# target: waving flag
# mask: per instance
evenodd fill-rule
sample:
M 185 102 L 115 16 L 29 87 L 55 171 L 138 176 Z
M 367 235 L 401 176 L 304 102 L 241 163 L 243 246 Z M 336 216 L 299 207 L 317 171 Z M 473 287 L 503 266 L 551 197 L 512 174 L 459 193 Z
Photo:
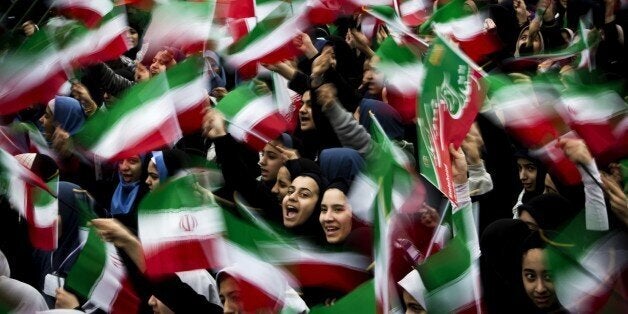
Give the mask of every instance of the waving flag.
M 419 93 L 419 89 L 423 84 L 425 72 L 424 68 L 417 56 L 408 48 L 404 46 L 397 45 L 392 37 L 388 37 L 380 46 L 377 51 L 380 61 L 376 66 L 384 75 L 386 83 L 387 99 L 389 104 L 398 111 L 403 120 L 407 123 L 411 123 L 415 121 L 416 117 L 416 110 Z
M 85 123 L 82 130 L 77 133 L 74 137 L 77 143 L 90 152 L 107 160 L 115 160 L 144 153 L 176 142 L 182 135 L 178 122 L 176 109 L 168 86 L 167 75 L 157 75 L 148 81 L 140 83 L 130 88 L 124 96 L 114 105 L 110 111 L 98 113 Z
M 203 112 L 208 105 L 207 78 L 203 73 L 203 66 L 201 58 L 191 57 L 171 68 L 166 71 L 169 89 L 169 93 L 172 99 L 178 118 L 179 124 L 183 133 L 188 134 L 200 129 L 202 124 Z
M 202 196 L 195 194 L 193 176 L 186 176 L 165 184 L 149 194 L 140 203 L 138 213 L 138 235 L 142 243 L 146 264 L 146 274 L 152 277 L 157 277 L 177 272 L 197 269 L 218 268 L 225 266 L 223 259 L 224 253 L 220 254 L 222 246 L 221 234 L 225 229 L 220 209 L 215 203 L 203 200 Z
M 126 33 L 128 29 L 128 25 L 124 9 L 120 7 L 116 7 L 103 17 L 98 26 L 90 29 L 80 26 L 72 31 L 70 41 L 63 47 L 63 52 L 67 59 L 74 65 L 86 65 L 104 61 L 108 61 L 117 58 L 128 50 L 131 46 Z
M 628 104 L 615 92 L 606 88 L 598 89 L 582 87 L 571 92 L 563 93 L 561 100 L 562 106 L 559 106 L 559 113 L 587 144 L 588 148 L 598 161 L 606 163 L 628 155 Z
M 218 104 L 216 109 L 223 113 L 226 119 L 229 123 L 228 128 L 228 132 L 236 139 L 246 143 L 253 148 L 260 151 L 266 143 L 278 137 L 286 128 L 286 122 L 281 115 L 272 94 L 257 95 L 249 86 L 243 85 L 228 93 Z
M 10 203 L 27 221 L 28 225 L 29 236 L 34 247 L 44 250 L 53 250 L 57 248 L 58 243 L 58 228 L 57 224 L 58 212 L 58 202 L 56 196 L 58 189 L 58 176 L 56 176 L 48 182 L 44 182 L 41 178 L 19 163 L 17 159 L 0 148 L 0 179 L 5 181 L 5 183 L 8 188 L 6 192 Z
M 69 67 L 63 53 L 58 51 L 52 39 L 44 31 L 34 32 L 18 50 L 7 56 L 0 66 L 0 115 L 13 113 L 37 103 L 46 103 L 55 96 L 59 88 L 68 78 L 66 71 Z
M 152 58 L 155 54 L 166 46 L 176 48 L 188 53 L 203 51 L 206 43 L 209 39 L 212 31 L 216 2 L 212 1 L 194 2 L 172 1 L 168 3 L 156 6 L 153 10 L 151 22 L 147 28 L 143 38 L 144 42 L 149 44 L 149 48 L 145 55 L 145 58 Z
M 406 25 L 414 27 L 419 25 L 426 21 L 432 12 L 433 2 L 429 0 L 398 0 L 398 11 L 403 21 Z
M 419 159 L 421 170 L 421 174 L 455 204 L 456 200 L 449 156 L 449 146 L 451 142 L 455 147 L 459 147 L 472 124 L 484 100 L 485 91 L 481 84 L 481 78 L 484 74 L 476 66 L 449 43 L 439 37 L 434 41 L 426 58 L 426 72 L 417 113 L 419 117 L 418 129 L 419 141 Z
M 89 231 L 87 238 L 75 263 L 68 274 L 65 285 L 75 291 L 81 296 L 108 313 L 136 313 L 140 307 L 140 300 L 135 293 L 130 282 L 126 276 L 126 269 L 113 244 L 102 242 L 93 226 Z
M 57 9 L 61 13 L 70 17 L 81 21 L 90 28 L 95 27 L 106 14 L 113 9 L 113 3 L 109 0 L 54 0 L 51 6 Z
M 229 47 L 226 58 L 227 62 L 239 70 L 244 77 L 251 77 L 255 75 L 256 67 L 257 62 L 273 64 L 277 62 L 295 57 L 300 53 L 296 48 L 292 42 L 293 38 L 307 29 L 308 25 L 307 19 L 300 13 L 295 15 L 293 12 L 300 12 L 301 7 L 293 9 L 289 3 L 282 3 L 271 13 L 266 18 L 259 22 L 252 31 Z

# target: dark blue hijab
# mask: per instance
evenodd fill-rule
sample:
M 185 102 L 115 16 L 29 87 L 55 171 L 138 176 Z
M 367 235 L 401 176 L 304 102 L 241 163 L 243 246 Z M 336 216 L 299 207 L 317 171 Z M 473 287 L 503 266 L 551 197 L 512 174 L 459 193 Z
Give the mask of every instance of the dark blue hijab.
M 404 131 L 401 118 L 398 112 L 391 106 L 381 101 L 373 99 L 363 99 L 359 106 L 359 114 L 360 112 L 359 122 L 370 134 L 371 130 L 371 123 L 372 121 L 369 112 L 373 113 L 381 125 L 388 137 L 393 140 L 401 139 L 404 135 Z
M 325 177 L 334 179 L 340 177 L 350 182 L 351 182 L 356 175 L 361 171 L 364 166 L 364 160 L 356 150 L 349 148 L 330 148 L 322 151 L 320 155 L 320 165 L 322 173 Z
M 76 134 L 82 127 L 85 122 L 85 117 L 83 109 L 78 100 L 70 97 L 62 96 L 56 96 L 55 98 L 53 114 L 54 120 L 59 123 L 61 128 L 66 131 L 71 135 Z

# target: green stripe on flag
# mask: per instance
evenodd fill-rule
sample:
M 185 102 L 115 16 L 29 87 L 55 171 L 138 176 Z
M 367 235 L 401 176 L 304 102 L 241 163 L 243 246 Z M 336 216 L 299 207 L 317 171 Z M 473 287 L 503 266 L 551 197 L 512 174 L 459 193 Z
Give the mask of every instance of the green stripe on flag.
M 431 17 L 426 20 L 419 28 L 419 33 L 423 34 L 428 33 L 431 28 L 433 23 L 444 23 L 464 16 L 470 13 L 465 7 L 465 0 L 452 0 L 452 1 L 443 6 L 434 12 Z
M 82 130 L 73 136 L 83 145 L 87 147 L 92 147 L 97 144 L 100 140 L 108 135 L 108 131 L 115 128 L 118 122 L 136 110 L 142 110 L 142 105 L 157 100 L 165 94 L 168 90 L 168 83 L 166 75 L 158 75 L 145 82 L 142 82 L 132 87 L 106 112 L 97 111 L 95 115 L 85 123 Z M 152 113 L 146 112 L 147 115 Z
M 91 227 L 85 244 L 78 258 L 67 276 L 66 285 L 76 291 L 84 298 L 89 298 L 94 286 L 103 275 L 107 257 L 105 244 L 98 235 L 95 228 Z
M 401 65 L 411 63 L 417 63 L 417 57 L 410 49 L 405 46 L 401 46 L 397 44 L 391 36 L 389 36 L 384 40 L 380 46 L 377 51 L 377 55 L 380 57 L 382 62 L 393 62 Z
M 453 237 L 443 249 L 431 256 L 422 264 L 417 267 L 427 291 L 432 291 L 445 286 L 455 281 L 466 272 L 471 269 L 471 255 L 463 239 L 459 237 Z
M 196 57 L 191 57 L 186 59 L 182 62 L 171 68 L 166 71 L 166 75 L 168 80 L 169 87 L 172 89 L 182 85 L 184 85 L 196 79 L 202 75 L 203 69 L 203 59 Z
M 162 211 L 175 212 L 183 210 L 200 210 L 205 209 L 210 206 L 199 194 L 195 193 L 194 184 L 194 176 L 190 175 L 167 182 L 162 182 L 158 188 L 145 196 L 142 200 L 139 206 L 140 210 L 140 214 L 145 213 L 149 213 Z
M 232 120 L 237 114 L 239 112 L 255 99 L 259 97 L 249 86 L 250 85 L 246 84 L 238 87 L 230 92 L 217 104 L 216 109 L 223 113 L 228 120 Z
M 291 17 L 291 4 L 287 3 L 281 3 L 276 9 L 271 12 L 268 16 L 258 23 L 253 30 L 252 30 L 245 36 L 228 48 L 228 54 L 233 54 L 245 50 L 248 46 L 257 41 L 262 39 L 276 29 Z
M 377 307 L 374 290 L 374 280 L 371 280 L 361 285 L 345 296 L 330 306 L 321 305 L 314 307 L 310 310 L 310 314 L 355 313 L 364 313 L 362 314 L 376 313 Z

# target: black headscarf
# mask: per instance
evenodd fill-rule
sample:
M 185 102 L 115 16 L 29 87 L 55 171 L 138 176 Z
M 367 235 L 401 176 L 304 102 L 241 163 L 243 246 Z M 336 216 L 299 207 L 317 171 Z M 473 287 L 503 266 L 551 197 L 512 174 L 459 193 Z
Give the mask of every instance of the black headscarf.
M 524 191 L 524 194 L 522 198 L 522 203 L 525 204 L 533 198 L 544 193 L 545 187 L 545 177 L 547 173 L 547 170 L 545 166 L 540 160 L 529 155 L 526 150 L 518 150 L 514 155 L 515 159 L 522 158 L 527 160 L 531 162 L 536 166 L 537 170 L 535 189 L 534 191 Z
M 540 229 L 547 230 L 557 230 L 566 223 L 572 220 L 576 216 L 578 212 L 567 199 L 559 195 L 549 193 L 551 194 L 545 194 L 535 197 L 528 202 L 523 204 L 518 207 L 519 213 L 525 210 L 536 220 L 536 222 Z
M 527 313 L 535 307 L 524 292 L 521 276 L 521 252 L 524 242 L 532 232 L 524 221 L 513 219 L 500 219 L 487 226 L 480 239 L 480 248 L 482 252 L 480 259 L 481 280 L 484 292 L 484 301 L 490 313 Z
M 327 180 L 320 173 L 310 172 L 303 172 L 297 176 L 309 177 L 315 181 L 319 189 L 318 198 L 313 211 L 304 223 L 298 226 L 288 229 L 290 233 L 296 236 L 301 237 L 314 243 L 324 243 L 325 239 L 323 231 L 319 222 L 318 215 L 323 194 L 327 185 Z

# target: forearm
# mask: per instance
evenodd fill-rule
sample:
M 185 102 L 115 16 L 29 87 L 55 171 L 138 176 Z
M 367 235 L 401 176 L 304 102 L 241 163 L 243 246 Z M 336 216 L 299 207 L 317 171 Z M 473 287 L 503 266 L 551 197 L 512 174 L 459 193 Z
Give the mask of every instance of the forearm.
M 493 189 L 493 184 L 492 179 L 490 175 L 486 170 L 483 161 L 479 161 L 481 163 L 473 165 L 469 164 L 468 166 L 469 178 L 468 177 L 469 182 L 470 196 L 477 196 L 485 194 L 489 192 Z
M 367 153 L 370 147 L 370 135 L 358 121 L 354 119 L 352 115 L 343 108 L 341 104 L 336 101 L 335 103 L 325 110 L 323 112 L 329 121 L 342 145 L 345 147 L 353 148 L 363 155 Z
M 585 208 L 586 226 L 587 230 L 605 231 L 609 229 L 608 215 L 604 198 L 604 193 L 602 189 L 599 185 L 601 181 L 601 176 L 594 161 L 591 161 L 588 165 L 581 164 L 577 166 L 583 181 L 585 194 Z

